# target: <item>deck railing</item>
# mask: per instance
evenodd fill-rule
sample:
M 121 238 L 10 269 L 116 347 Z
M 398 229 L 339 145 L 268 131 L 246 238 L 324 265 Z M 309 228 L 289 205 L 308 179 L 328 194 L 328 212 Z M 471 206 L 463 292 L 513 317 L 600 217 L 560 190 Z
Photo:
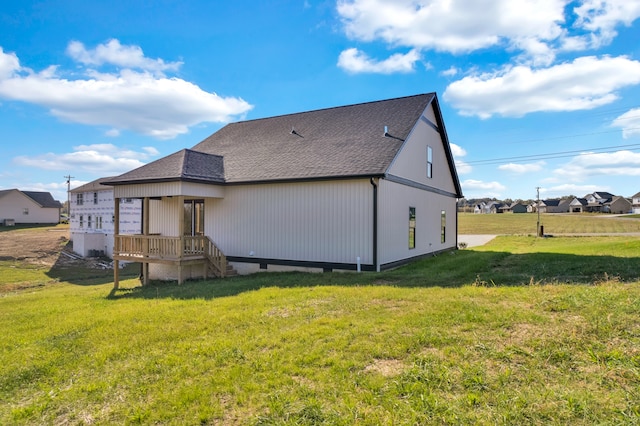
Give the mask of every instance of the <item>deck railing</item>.
M 226 256 L 208 236 L 191 236 L 173 237 L 154 235 L 115 235 L 114 240 L 114 256 L 121 260 L 129 259 L 135 262 L 172 261 L 195 260 L 199 259 L 208 260 L 217 275 L 224 277 L 227 266 Z

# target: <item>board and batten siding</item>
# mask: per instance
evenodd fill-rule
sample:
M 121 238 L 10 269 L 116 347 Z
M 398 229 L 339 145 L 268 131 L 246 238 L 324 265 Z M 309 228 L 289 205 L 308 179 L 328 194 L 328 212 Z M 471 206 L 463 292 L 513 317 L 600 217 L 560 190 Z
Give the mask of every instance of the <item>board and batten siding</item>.
M 422 118 L 436 125 L 436 121 L 432 106 L 429 106 L 417 122 L 388 171 L 388 174 L 399 177 L 431 187 L 454 194 L 456 190 L 454 181 L 450 171 L 444 145 L 440 133 L 427 123 Z M 427 146 L 432 147 L 433 158 L 432 178 L 427 177 Z
M 457 246 L 456 207 L 456 199 L 451 197 L 392 182 L 382 179 L 380 183 L 379 198 L 379 263 L 383 265 L 411 258 L 454 248 Z M 414 207 L 416 211 L 415 248 L 409 249 L 409 207 Z M 444 209 L 446 214 L 445 243 L 441 243 L 441 214 Z
M 372 248 L 373 234 L 373 190 L 369 180 L 337 180 L 329 181 L 228 186 L 223 199 L 205 199 L 205 232 L 223 251 L 227 256 L 262 259 L 278 259 L 291 261 L 348 263 L 355 264 L 359 256 L 363 264 L 373 264 Z

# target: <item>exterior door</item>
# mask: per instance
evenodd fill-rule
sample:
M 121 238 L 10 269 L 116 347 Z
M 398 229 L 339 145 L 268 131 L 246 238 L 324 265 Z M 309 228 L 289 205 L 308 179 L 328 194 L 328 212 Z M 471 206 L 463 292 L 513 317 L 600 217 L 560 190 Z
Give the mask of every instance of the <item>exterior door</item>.
M 184 235 L 189 236 L 204 236 L 204 200 L 184 200 L 184 207 L 183 215 L 184 225 Z

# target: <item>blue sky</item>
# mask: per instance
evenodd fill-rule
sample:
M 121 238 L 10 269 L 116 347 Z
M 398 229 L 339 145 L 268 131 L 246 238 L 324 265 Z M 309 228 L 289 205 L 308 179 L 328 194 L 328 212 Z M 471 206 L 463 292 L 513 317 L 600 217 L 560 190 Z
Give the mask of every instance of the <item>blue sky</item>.
M 72 188 L 100 177 L 119 174 L 179 150 L 189 148 L 229 122 L 437 91 L 465 197 L 535 198 L 538 186 L 542 198 L 605 191 L 629 197 L 640 191 L 640 2 L 625 0 L 462 0 L 202 1 L 47 1 L 9 0 L 0 4 L 0 124 L 1 130 L 0 189 L 49 190 L 61 201 L 66 200 L 66 175 L 73 175 Z

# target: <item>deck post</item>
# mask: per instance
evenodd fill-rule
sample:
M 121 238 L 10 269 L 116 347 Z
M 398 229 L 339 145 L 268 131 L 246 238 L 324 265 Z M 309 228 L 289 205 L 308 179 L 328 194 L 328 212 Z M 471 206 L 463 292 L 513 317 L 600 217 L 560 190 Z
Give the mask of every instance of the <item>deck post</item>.
M 120 210 L 120 198 L 114 197 L 114 241 L 119 234 Z M 119 260 L 114 260 L 114 285 L 113 289 L 116 290 L 119 288 Z
M 149 201 L 149 197 L 143 197 L 143 209 L 142 232 L 144 236 L 148 236 L 150 227 L 149 220 L 150 215 L 149 208 L 150 203 Z M 149 281 L 149 262 L 143 262 L 142 265 L 143 280 L 142 285 L 144 286 L 148 285 Z M 144 238 L 144 244 L 143 251 L 148 257 L 149 251 L 149 242 L 148 238 Z

